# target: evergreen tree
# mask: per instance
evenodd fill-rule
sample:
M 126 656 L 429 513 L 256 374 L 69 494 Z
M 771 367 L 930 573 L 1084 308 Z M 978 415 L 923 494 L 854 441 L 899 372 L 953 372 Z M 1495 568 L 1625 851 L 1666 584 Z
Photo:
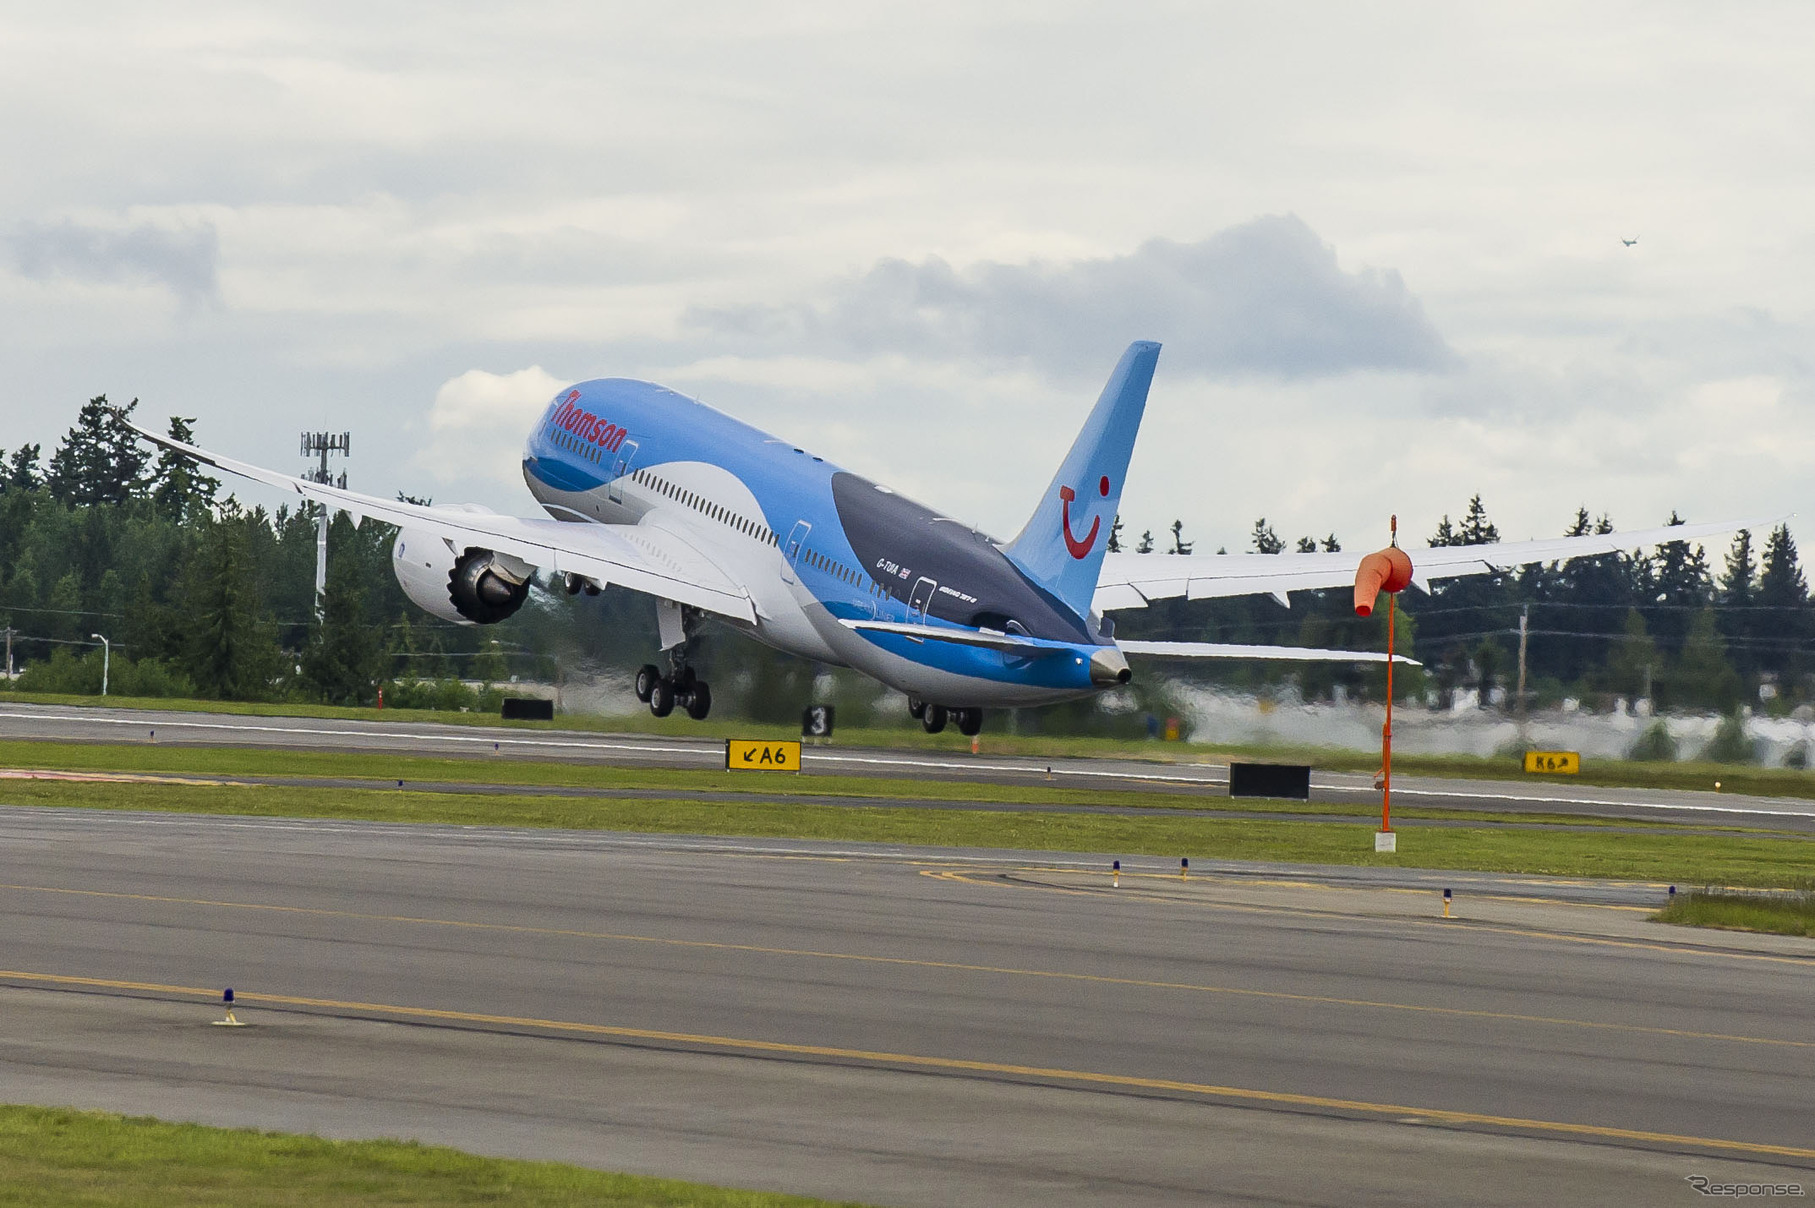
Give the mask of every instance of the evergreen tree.
M 1279 554 L 1285 549 L 1285 543 L 1262 516 L 1255 523 L 1250 537 L 1254 552 L 1265 554 Z
M 1312 553 L 1317 552 L 1318 546 L 1317 541 L 1313 538 L 1307 536 L 1299 538 L 1296 545 L 1296 552 L 1301 553 Z
M 1786 525 L 1779 525 L 1768 536 L 1755 595 L 1759 664 L 1773 672 L 1786 684 L 1795 680 L 1806 665 L 1802 648 L 1810 632 L 1808 585 L 1799 564 L 1796 546 Z
M 1135 552 L 1141 554 L 1148 554 L 1152 552 L 1154 547 L 1154 539 L 1150 530 L 1145 530 L 1142 535 L 1140 541 L 1137 545 Z
M 1740 679 L 1726 658 L 1726 644 L 1719 634 L 1713 609 L 1704 607 L 1695 617 L 1686 637 L 1682 655 L 1668 680 L 1668 698 L 1664 703 L 1671 707 L 1698 707 L 1723 712 L 1734 709 L 1740 697 Z
M 144 470 L 149 456 L 126 421 L 137 404 L 136 399 L 122 408 L 110 407 L 104 394 L 91 399 L 79 412 L 78 418 L 53 456 L 46 481 L 52 496 L 71 506 L 124 503 L 142 491 L 145 484 Z
M 1342 546 L 1333 531 L 1322 541 L 1322 548 L 1324 552 L 1341 552 Z
M 230 519 L 205 523 L 184 584 L 182 599 L 187 621 L 185 672 L 204 695 L 225 699 L 261 699 L 269 696 L 282 668 L 282 657 L 274 641 L 272 626 L 260 615 L 254 566 L 247 554 L 243 529 Z
M 218 480 L 203 473 L 189 457 L 163 448 L 150 478 L 153 501 L 160 514 L 180 523 L 194 520 L 212 510 L 220 484 Z M 168 435 L 173 439 L 188 444 L 194 444 L 193 418 L 171 416 Z
M 1442 518 L 1439 525 L 1427 542 L 1428 546 L 1434 548 L 1454 546 L 1460 544 L 1447 513 Z
M 1759 631 L 1755 611 L 1756 567 L 1750 531 L 1741 530 L 1735 537 L 1725 559 L 1724 570 L 1718 584 L 1717 599 L 1722 608 L 1717 620 L 1724 635 L 1738 646 L 1734 660 L 1736 667 L 1743 679 L 1749 681 L 1755 676 L 1758 665 L 1753 638 Z
M 5 490 L 34 491 L 42 487 L 43 482 L 39 467 L 41 446 L 37 444 L 22 444 L 12 455 L 6 466 L 4 481 Z
M 1106 548 L 1106 552 L 1113 553 L 1122 552 L 1121 533 L 1123 528 L 1123 524 L 1118 513 L 1113 520 L 1109 532 Z
M 1808 603 L 1808 585 L 1798 563 L 1798 551 L 1786 525 L 1780 525 L 1769 534 L 1757 590 L 1757 602 L 1762 606 L 1776 608 L 1801 608 Z
M 1725 560 L 1724 572 L 1719 583 L 1719 598 L 1723 604 L 1741 607 L 1751 606 L 1753 600 L 1756 569 L 1752 546 L 1752 536 L 1748 530 L 1741 530 L 1736 535 Z
M 509 679 L 508 665 L 505 659 L 501 643 L 495 638 L 491 638 L 474 658 L 472 664 L 473 676 L 488 684 L 504 682 Z
M 1623 640 L 1617 644 L 1605 668 L 1607 690 L 1634 700 L 1644 697 L 1651 688 L 1653 676 L 1661 661 L 1656 647 L 1649 635 L 1642 614 L 1635 608 L 1628 610 L 1623 626 Z
M 366 622 L 366 592 L 356 559 L 337 555 L 331 558 L 320 610 L 310 628 L 309 641 L 300 660 L 303 682 L 329 704 L 368 705 L 374 698 L 376 686 L 383 673 L 384 654 L 376 629 Z
M 1182 520 L 1176 519 L 1170 527 L 1173 539 L 1173 546 L 1168 552 L 1172 554 L 1185 555 L 1190 555 L 1194 543 L 1183 541 L 1182 536 Z
M 1496 526 L 1489 521 L 1480 495 L 1476 494 L 1470 499 L 1466 513 L 1460 528 L 1456 530 L 1454 544 L 1468 546 L 1494 543 L 1499 541 L 1499 534 Z

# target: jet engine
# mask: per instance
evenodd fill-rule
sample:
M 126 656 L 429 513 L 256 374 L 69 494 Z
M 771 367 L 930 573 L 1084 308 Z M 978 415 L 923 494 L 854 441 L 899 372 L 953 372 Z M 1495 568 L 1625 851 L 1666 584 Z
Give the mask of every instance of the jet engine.
M 458 624 L 492 624 L 512 616 L 525 602 L 535 568 L 510 555 L 476 547 L 457 548 L 430 533 L 401 529 L 393 543 L 393 569 L 400 585 L 413 602 L 434 615 Z

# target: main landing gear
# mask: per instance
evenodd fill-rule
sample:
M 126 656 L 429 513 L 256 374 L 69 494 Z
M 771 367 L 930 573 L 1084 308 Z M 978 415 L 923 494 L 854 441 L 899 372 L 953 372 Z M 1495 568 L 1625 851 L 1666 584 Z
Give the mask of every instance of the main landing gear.
M 982 724 L 982 711 L 980 707 L 949 708 L 945 706 L 927 703 L 911 696 L 909 702 L 909 713 L 922 722 L 924 730 L 931 735 L 942 732 L 949 720 L 956 724 L 961 734 L 969 737 L 979 735 Z
M 638 699 L 648 704 L 652 714 L 658 718 L 668 716 L 678 707 L 694 720 L 705 720 L 711 707 L 711 693 L 708 683 L 697 678 L 692 668 L 683 666 L 669 676 L 664 676 L 654 664 L 646 664 L 637 672 L 635 688 Z

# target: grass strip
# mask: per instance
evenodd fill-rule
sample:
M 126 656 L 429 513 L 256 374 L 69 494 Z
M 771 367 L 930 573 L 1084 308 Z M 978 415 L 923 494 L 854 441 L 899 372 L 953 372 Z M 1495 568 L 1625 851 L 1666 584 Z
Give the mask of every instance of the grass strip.
M 1361 818 L 1378 812 L 1371 799 L 1342 803 L 1229 798 L 1221 791 L 1178 792 L 1162 787 L 1122 789 L 1000 785 L 983 782 L 890 779 L 862 776 L 729 773 L 721 770 L 653 769 L 508 759 L 414 756 L 358 752 L 347 753 L 133 744 L 109 745 L 0 740 L 0 767 L 36 770 L 262 778 L 401 780 L 408 784 L 464 784 L 693 793 L 738 793 L 754 797 L 805 796 L 1022 805 L 1097 806 L 1306 814 Z M 1394 811 L 1402 818 L 1604 827 L 1609 820 L 1591 815 L 1486 811 L 1402 806 Z M 1621 828 L 1670 827 L 1673 823 L 1641 819 L 1620 819 Z M 1714 829 L 1740 833 L 1766 833 L 1770 828 L 1715 824 Z
M 1676 895 L 1665 909 L 1653 917 L 1657 921 L 1688 926 L 1800 936 L 1815 937 L 1815 890 L 1804 888 L 1780 893 L 1742 893 L 1724 889 L 1699 889 Z
M 797 726 L 718 718 L 699 723 L 677 716 L 659 720 L 643 712 L 609 715 L 563 714 L 554 722 L 502 722 L 497 715 L 417 710 L 355 708 L 297 703 L 233 702 L 108 696 L 107 707 L 239 715 L 483 726 L 590 733 L 678 737 L 798 739 Z M 1573 783 L 1610 787 L 1712 790 L 1718 780 L 1722 791 L 1752 795 L 1815 798 L 1815 771 L 1705 762 L 1640 762 L 1590 759 L 1576 776 L 1541 776 L 1524 773 L 1517 756 L 1422 755 L 1397 752 L 1393 763 L 1400 774 L 1534 782 Z M 1054 735 L 1011 735 L 990 731 L 982 739 L 985 755 L 1119 758 L 1163 763 L 1242 760 L 1309 764 L 1322 770 L 1372 773 L 1379 765 L 1378 750 L 1289 745 L 1191 743 Z M 840 745 L 968 754 L 970 740 L 951 732 L 931 736 L 905 716 L 899 726 L 839 729 Z M 94 706 L 104 703 L 100 697 L 16 692 L 0 686 L 0 707 L 7 703 Z M 1417 721 L 1405 722 L 1407 735 L 1415 732 Z
M 49 1108 L 0 1106 L 0 1205 L 31 1205 L 43 1208 L 165 1208 L 169 1206 L 411 1205 L 632 1206 L 696 1206 L 700 1208 L 809 1208 L 829 1201 L 589 1170 L 562 1164 L 481 1157 L 449 1148 L 392 1140 L 338 1141 L 309 1136 L 171 1123 L 151 1118 Z
M 4 784 L 0 800 L 12 804 L 270 817 L 310 817 L 372 821 L 785 838 L 1177 857 L 1455 869 L 1578 877 L 1777 887 L 1796 884 L 1815 860 L 1815 837 L 1680 834 L 1663 827 L 1639 833 L 1433 828 L 1402 832 L 1397 855 L 1374 853 L 1370 828 L 1355 823 L 1018 812 L 1011 809 L 962 811 L 792 803 L 542 797 L 258 786 L 208 786 L 27 781 Z

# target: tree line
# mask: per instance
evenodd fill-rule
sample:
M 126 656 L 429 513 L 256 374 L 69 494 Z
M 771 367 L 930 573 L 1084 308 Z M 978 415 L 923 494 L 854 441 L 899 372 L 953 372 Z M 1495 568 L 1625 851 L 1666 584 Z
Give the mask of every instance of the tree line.
M 371 703 L 382 686 L 389 703 L 478 707 L 479 695 L 462 683 L 554 678 L 562 669 L 611 671 L 646 661 L 656 650 L 653 610 L 635 594 L 609 588 L 599 598 L 540 592 L 510 621 L 483 628 L 452 625 L 419 610 L 404 595 L 390 569 L 391 525 L 334 516 L 325 594 L 315 594 L 316 515 L 313 506 L 245 507 L 186 457 L 149 451 L 126 424 L 138 402 L 116 407 L 102 396 L 90 400 L 47 461 L 36 444 L 0 452 L 0 626 L 10 633 L 21 687 L 74 692 L 99 691 L 99 634 L 112 643 L 112 689 L 121 694 Z M 1401 598 L 1400 649 L 1424 661 L 1423 673 L 1396 677 L 1407 695 L 1515 706 L 1518 626 L 1526 624 L 1527 702 L 1535 708 L 1573 697 L 1592 709 L 1647 698 L 1659 707 L 1728 711 L 1745 702 L 1778 713 L 1815 700 L 1815 612 L 1792 535 L 1782 525 L 1765 534 L 1739 533 L 1716 563 L 1700 545 L 1669 541 L 1654 548 L 1441 582 L 1429 597 L 1410 590 Z M 1346 591 L 1294 593 L 1290 609 L 1267 597 L 1163 602 L 1117 615 L 1121 636 L 1370 649 L 1384 647 L 1384 619 L 1354 617 Z M 721 707 L 783 721 L 814 695 L 834 697 L 856 721 L 874 693 L 730 633 L 708 630 L 693 659 L 723 689 Z M 1380 673 L 1342 664 L 1302 666 L 1251 663 L 1196 669 L 1191 674 L 1231 685 L 1262 685 L 1293 677 L 1306 697 L 1380 696 Z M 1453 523 L 1446 514 L 1426 545 L 1486 545 L 1500 536 L 1478 495 Z M 1262 517 L 1249 533 L 1253 553 L 1342 549 L 1336 534 L 1287 541 Z M 1087 705 L 1050 713 L 1048 728 L 1105 725 Z M 1613 532 L 1612 520 L 1582 508 L 1564 535 Z M 192 443 L 194 420 L 173 415 L 167 428 L 174 438 Z M 1192 552 L 1181 521 L 1169 529 L 1171 552 Z M 1135 548 L 1163 557 L 1149 530 Z M 1122 549 L 1120 518 L 1110 532 Z
M 1781 714 L 1815 699 L 1815 613 L 1793 536 L 1783 524 L 1764 534 L 1738 532 L 1716 566 L 1702 545 L 1686 542 L 1437 582 L 1429 596 L 1412 589 L 1400 596 L 1398 649 L 1423 661 L 1423 672 L 1396 677 L 1396 690 L 1449 707 L 1458 701 L 1517 708 L 1517 657 L 1521 620 L 1526 638 L 1526 705 L 1540 707 L 1572 699 L 1589 708 L 1611 709 L 1618 700 L 1650 700 L 1656 708 L 1730 712 L 1742 704 Z M 1383 649 L 1383 617 L 1355 618 L 1348 592 L 1295 592 L 1290 609 L 1267 597 L 1196 601 L 1166 600 L 1121 616 L 1119 633 L 1131 637 Z M 1342 693 L 1379 698 L 1384 676 L 1339 665 L 1295 671 L 1253 664 L 1205 673 L 1208 679 L 1251 685 L 1295 675 L 1309 698 Z M 1423 544 L 1429 547 L 1496 543 L 1501 537 L 1478 494 L 1454 523 L 1447 513 Z M 1609 515 L 1593 516 L 1584 506 L 1560 535 L 1606 534 L 1616 530 Z M 1250 552 L 1281 554 L 1288 545 L 1262 517 L 1250 533 Z M 1297 540 L 1298 552 L 1341 549 L 1333 535 Z M 1415 563 L 1419 542 L 1405 541 Z M 1185 544 L 1175 521 L 1174 545 Z M 1674 512 L 1665 524 L 1684 523 Z

